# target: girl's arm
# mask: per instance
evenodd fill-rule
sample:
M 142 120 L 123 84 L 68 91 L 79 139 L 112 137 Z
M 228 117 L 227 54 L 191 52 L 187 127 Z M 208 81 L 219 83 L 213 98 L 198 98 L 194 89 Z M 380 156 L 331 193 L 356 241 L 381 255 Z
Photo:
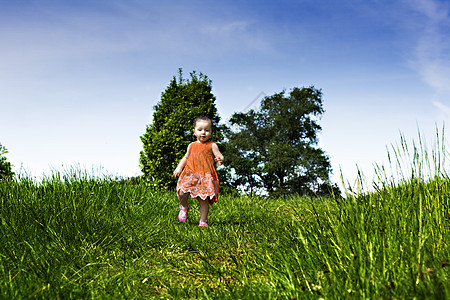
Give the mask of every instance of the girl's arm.
M 222 165 L 224 158 L 224 157 L 221 153 L 216 143 L 213 143 L 212 146 L 212 150 L 215 157 L 215 161 L 216 161 L 218 165 Z
M 182 158 L 177 167 L 174 171 L 173 173 L 174 177 L 178 177 L 181 173 L 187 162 L 187 158 L 189 157 L 190 153 L 190 144 L 187 149 L 187 151 L 184 157 Z

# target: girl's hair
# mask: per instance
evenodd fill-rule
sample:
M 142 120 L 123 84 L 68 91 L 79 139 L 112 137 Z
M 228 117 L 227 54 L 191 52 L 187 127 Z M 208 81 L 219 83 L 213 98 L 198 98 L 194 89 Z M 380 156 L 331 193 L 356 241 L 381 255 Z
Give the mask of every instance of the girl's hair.
M 209 121 L 211 124 L 212 126 L 212 122 L 211 120 L 208 116 L 204 115 L 198 117 L 194 120 L 193 124 L 193 128 L 194 126 L 195 128 L 197 121 L 203 120 L 204 121 Z

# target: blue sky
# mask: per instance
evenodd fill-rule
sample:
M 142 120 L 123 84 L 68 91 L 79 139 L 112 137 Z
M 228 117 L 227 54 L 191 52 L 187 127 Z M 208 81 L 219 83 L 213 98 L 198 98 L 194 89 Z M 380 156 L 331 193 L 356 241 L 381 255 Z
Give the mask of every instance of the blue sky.
M 139 152 L 142 148 L 140 137 L 151 122 L 152 110 L 171 79 L 181 67 L 186 75 L 193 70 L 203 73 L 211 79 L 219 113 L 225 123 L 234 112 L 243 111 L 261 92 L 268 95 L 293 88 L 312 85 L 322 90 L 325 112 L 321 120 L 322 130 L 319 145 L 330 157 L 334 171 L 333 180 L 339 181 L 339 168 L 347 181 L 354 181 L 357 165 L 370 178 L 374 164 L 386 160 L 386 147 L 399 141 L 400 131 L 409 139 L 416 138 L 418 127 L 431 142 L 437 125 L 441 126 L 450 117 L 450 2 L 441 0 L 375 0 L 221 1 L 140 1 L 136 0 L 72 1 L 0 1 L 0 142 L 9 149 L 7 157 L 16 172 L 25 172 L 38 177 L 56 170 L 67 170 L 74 165 L 122 176 L 139 175 Z

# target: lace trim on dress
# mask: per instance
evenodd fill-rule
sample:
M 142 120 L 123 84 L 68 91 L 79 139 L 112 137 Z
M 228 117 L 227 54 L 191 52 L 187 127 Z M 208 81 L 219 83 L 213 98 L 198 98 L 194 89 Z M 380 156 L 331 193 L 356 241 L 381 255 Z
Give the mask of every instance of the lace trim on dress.
M 217 202 L 218 186 L 217 179 L 210 173 L 206 173 L 202 176 L 201 174 L 197 173 L 186 173 L 178 182 L 178 186 L 177 191 L 181 190 L 182 192 L 186 193 L 190 193 L 191 197 L 194 198 L 200 197 L 202 200 L 206 200 L 209 196 L 211 204 Z

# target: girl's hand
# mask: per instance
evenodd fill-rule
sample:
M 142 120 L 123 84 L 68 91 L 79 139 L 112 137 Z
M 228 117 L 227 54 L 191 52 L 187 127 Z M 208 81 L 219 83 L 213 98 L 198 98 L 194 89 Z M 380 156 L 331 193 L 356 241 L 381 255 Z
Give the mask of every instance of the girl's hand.
M 181 173 L 182 170 L 181 169 L 177 167 L 173 173 L 174 177 L 178 177 Z
M 215 157 L 215 160 L 218 165 L 222 165 L 223 161 L 223 157 Z
M 215 161 L 218 165 L 222 165 L 224 158 L 224 157 L 219 150 L 219 149 L 216 143 L 213 143 L 212 146 L 212 150 L 214 155 L 214 159 Z
M 185 166 L 187 162 L 187 158 L 189 157 L 190 153 L 190 144 L 187 149 L 187 151 L 184 157 L 182 158 L 177 167 L 174 171 L 173 173 L 174 177 L 178 177 L 182 173 L 183 169 Z

